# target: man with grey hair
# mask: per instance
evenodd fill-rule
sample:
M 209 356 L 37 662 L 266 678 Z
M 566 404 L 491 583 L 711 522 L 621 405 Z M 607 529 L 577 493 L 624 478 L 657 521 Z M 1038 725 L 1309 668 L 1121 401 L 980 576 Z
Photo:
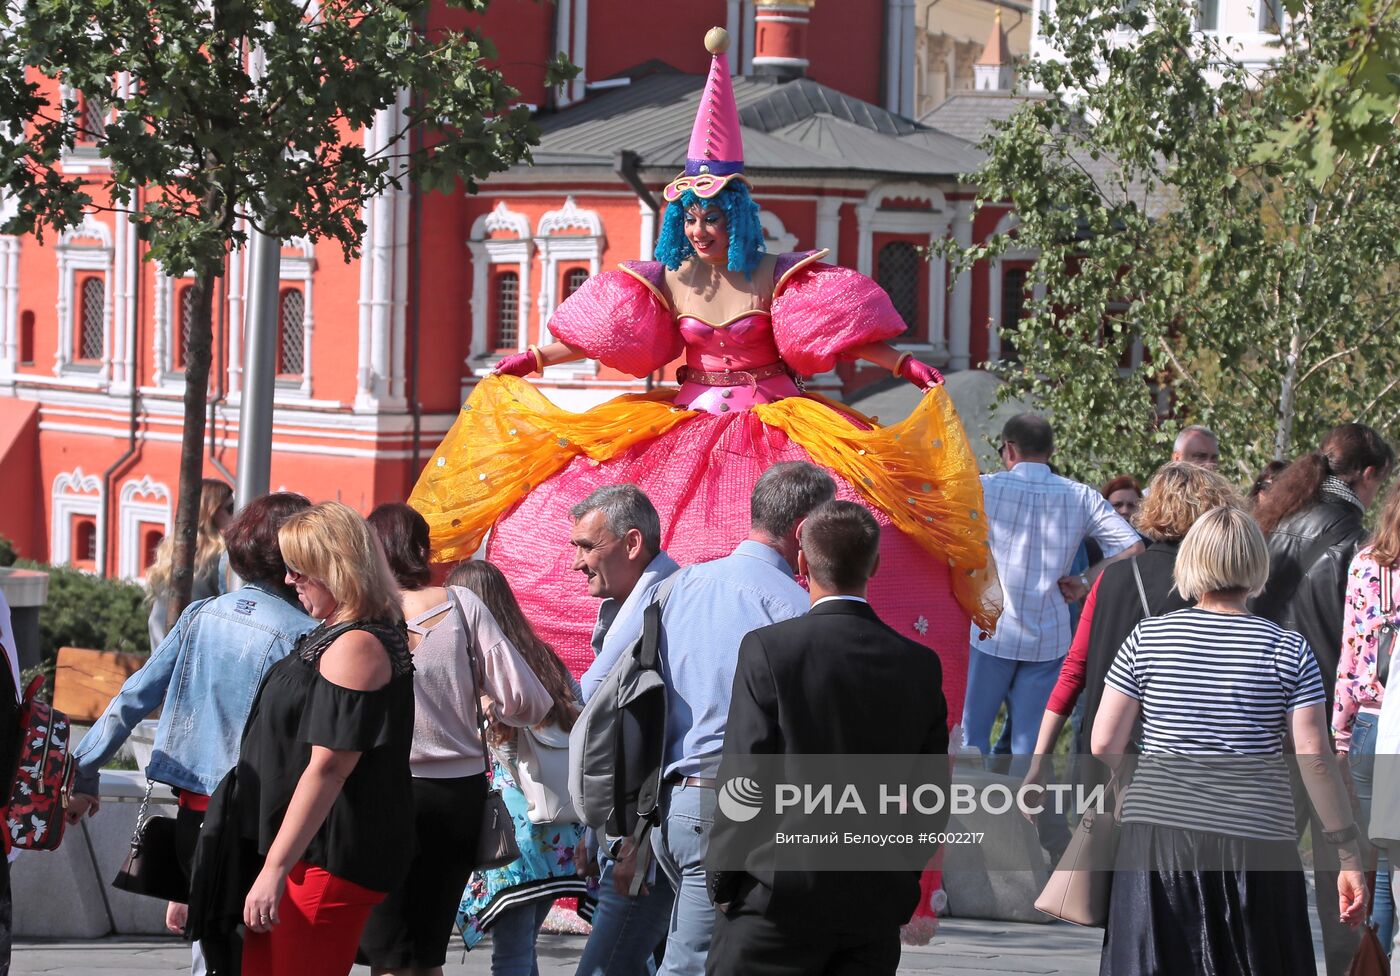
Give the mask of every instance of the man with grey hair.
M 586 576 L 589 594 L 602 599 L 592 638 L 595 660 L 580 679 L 582 693 L 586 702 L 641 633 L 644 609 L 654 600 L 658 586 L 680 568 L 661 547 L 660 517 L 650 500 L 636 485 L 625 483 L 598 487 L 569 511 L 575 523 L 570 537 L 575 553 L 573 568 Z M 646 976 L 649 958 L 665 938 L 674 894 L 666 878 L 653 875 L 635 898 L 627 892 L 636 867 L 636 852 L 627 838 L 612 849 L 598 851 L 599 891 L 590 934 L 577 967 L 577 976 Z M 583 872 L 594 861 L 582 841 L 575 861 Z
M 1219 441 L 1213 431 L 1202 425 L 1190 425 L 1181 430 L 1175 440 L 1171 457 L 1171 461 L 1182 461 L 1200 466 L 1213 471 L 1219 469 L 1220 459 Z
M 805 461 L 776 464 L 764 473 L 751 493 L 751 522 L 747 538 L 727 557 L 687 567 L 676 574 L 663 607 L 660 658 L 667 694 L 667 721 L 661 829 L 651 832 L 657 859 L 676 891 L 661 976 L 699 976 L 704 972 L 714 924 L 714 907 L 706 890 L 705 861 L 716 802 L 715 779 L 722 751 L 739 646 L 750 631 L 806 613 L 810 596 L 795 580 L 799 526 L 809 513 L 835 496 L 835 482 L 824 470 Z

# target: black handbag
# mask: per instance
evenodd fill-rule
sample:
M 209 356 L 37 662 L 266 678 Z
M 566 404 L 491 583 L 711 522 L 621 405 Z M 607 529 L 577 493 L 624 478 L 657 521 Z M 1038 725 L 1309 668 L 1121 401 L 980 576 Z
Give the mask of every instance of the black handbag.
M 493 783 L 485 794 L 473 870 L 478 871 L 504 867 L 522 856 L 515 837 L 515 823 L 505 801 Z M 486 719 L 480 703 L 480 679 L 483 673 L 476 656 L 474 642 L 461 607 L 454 594 L 453 603 L 462 625 L 463 637 L 468 642 L 468 652 L 473 681 L 473 696 L 476 706 L 479 733 L 484 754 L 489 755 Z
M 189 886 L 185 875 L 180 866 L 176 846 L 176 820 L 170 817 L 160 816 L 148 817 L 147 813 L 154 784 L 150 780 L 138 814 L 129 852 L 121 868 L 112 882 L 113 887 L 132 893 L 184 904 L 189 901 Z

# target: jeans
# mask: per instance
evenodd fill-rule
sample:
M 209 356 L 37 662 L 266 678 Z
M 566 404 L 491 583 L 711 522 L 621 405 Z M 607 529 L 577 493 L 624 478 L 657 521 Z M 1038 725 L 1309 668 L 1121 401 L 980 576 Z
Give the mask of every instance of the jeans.
M 1379 716 L 1368 712 L 1357 712 L 1354 721 L 1348 761 L 1360 808 L 1360 823 L 1364 828 L 1369 824 L 1374 776 L 1375 752 Z M 1377 927 L 1377 934 L 1382 944 L 1388 946 L 1394 934 L 1395 916 L 1387 851 L 1383 846 L 1377 849 L 1376 883 L 1370 921 Z
M 978 748 L 984 757 L 989 755 L 991 727 L 1004 700 L 1007 705 L 1011 755 L 1028 758 L 1034 752 L 1045 707 L 1059 675 L 1063 658 L 1040 662 L 1029 662 L 995 657 L 972 647 L 969 655 L 968 676 L 962 724 L 965 745 Z M 1063 815 L 1054 815 L 1048 810 L 1036 819 L 1042 845 L 1057 859 L 1069 841 L 1069 831 Z M 1018 778 L 1025 773 L 1027 760 L 1019 759 L 1012 763 L 1011 775 Z
M 645 894 L 633 899 L 615 890 L 613 880 L 614 860 L 603 855 L 600 859 L 601 869 L 597 904 L 592 919 L 592 929 L 579 960 L 576 976 L 651 976 L 650 961 L 654 950 L 664 942 L 669 925 L 674 896 L 672 887 L 664 871 L 657 871 Z
M 552 900 L 542 899 L 503 911 L 491 925 L 492 947 L 491 976 L 538 976 L 536 946 L 538 934 L 553 904 Z
M 663 788 L 662 820 L 659 829 L 652 832 L 653 844 L 659 865 L 670 881 L 675 893 L 667 936 L 667 947 L 660 976 L 702 976 L 713 933 L 715 910 L 706 889 L 705 862 L 716 803 L 715 789 L 674 784 Z

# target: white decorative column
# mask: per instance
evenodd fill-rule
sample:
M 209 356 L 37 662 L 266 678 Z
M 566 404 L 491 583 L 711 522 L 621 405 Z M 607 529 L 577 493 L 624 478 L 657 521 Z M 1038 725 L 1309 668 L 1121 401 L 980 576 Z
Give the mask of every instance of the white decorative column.
M 816 239 L 813 245 L 818 248 L 827 248 L 830 252 L 825 260 L 832 264 L 839 264 L 840 210 L 843 201 L 837 197 L 823 197 L 818 199 L 816 206 Z
M 587 96 L 587 46 L 588 24 L 588 0 L 574 0 L 573 35 L 573 47 L 571 60 L 579 69 L 579 73 L 570 83 L 572 100 L 579 101 Z
M 939 255 L 929 258 L 928 341 L 933 350 L 932 357 L 941 362 L 946 362 L 949 354 L 946 330 L 947 326 L 947 307 L 949 296 L 947 286 L 947 260 Z
M 948 324 L 949 344 L 949 369 L 954 370 L 970 368 L 971 298 L 972 284 L 970 267 L 958 272 L 953 284 L 950 320 Z M 972 201 L 957 201 L 951 227 L 954 239 L 961 249 L 969 247 L 972 242 Z
M 355 406 L 356 412 L 373 412 L 386 409 L 401 409 L 404 405 L 404 345 L 406 292 L 408 200 L 406 192 L 391 187 L 366 203 L 366 235 L 362 249 L 360 303 L 359 358 Z M 374 124 L 365 135 L 367 153 L 373 157 L 387 150 L 386 142 L 401 130 L 407 106 L 407 92 L 400 92 L 396 104 L 377 113 Z M 402 162 L 394 161 L 390 169 L 403 173 Z
M 230 249 L 228 256 L 227 285 L 228 327 L 228 364 L 227 387 L 230 400 L 238 394 L 241 386 L 241 362 L 244 297 L 245 290 L 243 256 L 245 252 L 241 249 Z

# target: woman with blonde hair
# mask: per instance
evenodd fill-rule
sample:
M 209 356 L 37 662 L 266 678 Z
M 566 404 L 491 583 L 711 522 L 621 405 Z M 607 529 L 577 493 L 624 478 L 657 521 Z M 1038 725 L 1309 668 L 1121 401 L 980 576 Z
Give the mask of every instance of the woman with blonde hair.
M 202 480 L 196 535 L 196 545 L 190 603 L 221 595 L 229 590 L 224 533 L 234 514 L 234 490 L 223 480 L 207 478 Z M 146 576 L 147 596 L 151 606 L 148 627 L 152 650 L 157 648 L 170 630 L 169 616 L 174 556 L 174 533 L 165 536 L 157 548 L 154 561 Z
M 1242 505 L 1236 489 L 1214 471 L 1189 462 L 1175 461 L 1163 465 L 1153 477 L 1134 521 L 1134 527 L 1150 541 L 1147 550 L 1134 558 L 1110 564 L 1095 582 L 1086 599 L 1072 643 L 1044 714 L 1034 756 L 1025 782 L 1041 782 L 1045 759 L 1053 754 L 1059 736 L 1081 695 L 1086 695 L 1075 754 L 1085 755 L 1107 672 L 1121 644 L 1143 618 L 1189 606 L 1175 589 L 1172 576 L 1180 542 L 1201 514 L 1217 507 Z M 1101 773 L 1090 765 L 1080 774 L 1090 784 L 1101 781 Z
M 1351 806 L 1330 751 L 1323 684 L 1316 659 L 1304 638 L 1248 611 L 1248 600 L 1262 590 L 1269 573 L 1269 551 L 1254 518 L 1237 507 L 1221 507 L 1200 516 L 1182 541 L 1173 571 L 1177 591 L 1196 605 L 1139 622 L 1114 659 L 1091 735 L 1093 754 L 1116 769 L 1141 723 L 1140 758 L 1123 799 L 1119 839 L 1100 976 L 1173 976 L 1184 973 L 1232 973 L 1241 976 L 1313 976 L 1315 964 L 1307 917 L 1307 889 L 1296 844 L 1294 808 L 1284 747 L 1288 736 L 1325 838 L 1343 857 L 1333 899 L 1319 883 L 1318 908 L 1352 927 L 1364 918 L 1366 893 Z
M 190 923 L 204 943 L 213 970 L 229 971 L 227 955 L 210 953 L 210 942 L 245 925 L 242 972 L 251 976 L 343 976 L 351 970 L 361 931 L 372 908 L 402 879 L 414 849 L 409 759 L 414 725 L 413 670 L 397 591 L 384 557 L 364 519 L 344 504 L 326 501 L 289 518 L 277 533 L 289 582 L 306 611 L 322 624 L 299 640 L 291 654 L 269 670 L 250 712 L 238 763 L 213 796 L 197 859 Z

